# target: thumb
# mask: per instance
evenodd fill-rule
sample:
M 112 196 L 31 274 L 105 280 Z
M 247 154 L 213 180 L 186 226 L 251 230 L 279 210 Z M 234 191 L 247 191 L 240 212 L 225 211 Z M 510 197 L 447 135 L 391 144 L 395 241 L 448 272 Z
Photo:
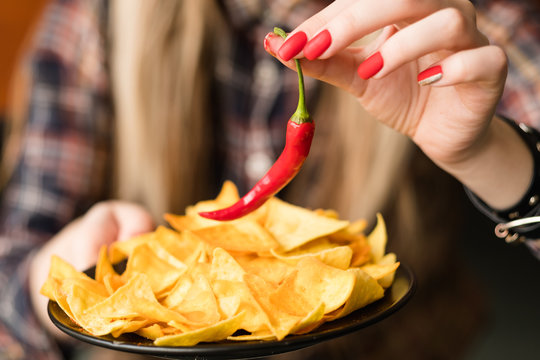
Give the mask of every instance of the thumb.
M 110 217 L 115 223 L 117 230 L 117 236 L 116 241 L 123 241 L 140 234 L 152 231 L 155 226 L 153 219 L 149 212 L 143 207 L 133 203 L 121 201 L 110 201 L 108 209 Z
M 117 241 L 126 240 L 134 236 L 147 232 L 152 231 L 154 227 L 154 223 L 152 218 L 148 211 L 141 206 L 133 203 L 122 201 L 104 201 L 93 206 L 82 219 L 82 225 L 94 239 L 96 246 L 99 246 Z

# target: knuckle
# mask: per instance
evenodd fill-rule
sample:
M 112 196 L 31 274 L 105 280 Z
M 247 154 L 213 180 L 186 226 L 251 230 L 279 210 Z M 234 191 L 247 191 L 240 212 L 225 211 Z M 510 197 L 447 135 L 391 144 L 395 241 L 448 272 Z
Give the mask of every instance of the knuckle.
M 101 201 L 93 205 L 88 211 L 88 215 L 94 216 L 108 212 L 114 204 L 116 202 L 113 200 L 104 200 L 106 201 Z
M 360 5 L 362 4 L 357 4 L 354 8 L 349 11 L 344 12 L 340 20 L 341 23 L 343 27 L 349 29 L 353 29 L 357 28 L 361 21 L 360 18 L 360 14 L 363 13 L 357 9 L 361 7 Z
M 400 13 L 407 14 L 411 13 L 414 9 L 417 9 L 421 7 L 421 0 L 399 0 L 396 5 L 397 9 Z
M 466 16 L 459 10 L 455 8 L 445 8 L 447 9 L 441 10 L 442 14 L 442 20 L 443 28 L 447 35 L 449 49 L 450 48 L 462 47 L 466 43 L 471 42 L 469 33 L 469 22 Z
M 471 18 L 471 19 L 475 19 L 476 17 L 476 8 L 474 4 L 470 1 L 467 0 L 467 1 L 462 2 L 461 5 L 460 5 L 465 15 Z
M 318 13 L 314 15 L 308 20 L 309 22 L 309 26 L 313 27 L 315 29 L 319 29 L 325 26 L 329 19 L 325 18 L 322 14 Z M 302 24 L 305 25 L 305 24 L 306 23 Z
M 501 47 L 493 45 L 489 47 L 490 53 L 490 57 L 496 70 L 501 73 L 506 72 L 508 64 L 508 60 L 505 52 Z
M 438 2 L 431 0 L 398 0 L 396 5 L 398 12 L 404 15 L 411 16 L 417 16 L 420 14 L 428 15 L 427 14 L 435 12 L 438 8 Z

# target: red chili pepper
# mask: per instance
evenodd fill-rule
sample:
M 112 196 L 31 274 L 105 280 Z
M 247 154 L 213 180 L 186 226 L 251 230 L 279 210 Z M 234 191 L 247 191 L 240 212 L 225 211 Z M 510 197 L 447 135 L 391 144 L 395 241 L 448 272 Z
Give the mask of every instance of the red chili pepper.
M 295 59 L 299 82 L 299 97 L 298 106 L 295 112 L 287 123 L 286 140 L 285 146 L 281 154 L 274 164 L 257 184 L 245 195 L 237 202 L 231 206 L 220 210 L 198 213 L 203 217 L 216 220 L 233 220 L 243 216 L 257 209 L 289 183 L 296 175 L 299 171 L 309 152 L 314 132 L 314 124 L 307 111 L 305 105 L 305 101 L 303 75 L 299 61 Z M 283 30 L 275 27 L 274 32 L 284 38 L 287 36 Z

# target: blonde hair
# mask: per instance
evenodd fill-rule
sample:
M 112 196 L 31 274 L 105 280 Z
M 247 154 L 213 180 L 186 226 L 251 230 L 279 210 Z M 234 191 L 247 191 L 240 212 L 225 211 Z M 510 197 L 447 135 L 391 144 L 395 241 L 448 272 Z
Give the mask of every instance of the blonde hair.
M 219 24 L 220 19 L 214 6 L 209 1 L 141 0 L 119 0 L 112 3 L 112 79 L 116 121 L 115 164 L 115 192 L 117 197 L 144 203 L 156 217 L 160 218 L 165 211 L 180 211 L 188 204 L 208 194 L 209 152 L 210 130 L 208 106 L 205 95 L 209 90 L 209 75 L 205 68 L 207 64 L 203 55 L 209 51 L 211 29 Z
M 116 193 L 121 198 L 143 202 L 157 217 L 167 211 L 183 211 L 184 207 L 217 190 L 208 179 L 210 138 L 204 135 L 210 133 L 211 126 L 208 111 L 209 72 L 206 68 L 218 35 L 221 42 L 226 38 L 226 27 L 217 7 L 212 1 L 187 0 L 115 0 L 112 6 L 113 53 L 112 64 L 114 101 L 116 105 L 117 140 L 116 145 Z M 313 112 L 317 123 L 317 130 L 310 156 L 299 176 L 290 186 L 291 201 L 310 207 L 330 207 L 349 217 L 371 217 L 383 207 L 399 173 L 406 162 L 410 143 L 405 137 L 382 125 L 369 116 L 352 96 L 331 86 L 323 86 L 318 108 Z

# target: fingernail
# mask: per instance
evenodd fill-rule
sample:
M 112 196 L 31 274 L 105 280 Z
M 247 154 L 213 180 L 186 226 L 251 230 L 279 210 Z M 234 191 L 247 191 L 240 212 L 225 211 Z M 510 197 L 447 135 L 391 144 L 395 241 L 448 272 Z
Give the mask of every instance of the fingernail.
M 323 30 L 313 38 L 305 45 L 304 50 L 304 55 L 307 59 L 312 60 L 316 59 L 320 56 L 327 50 L 330 45 L 332 40 L 330 34 L 328 30 Z
M 279 57 L 284 60 L 287 61 L 291 59 L 301 51 L 304 47 L 307 41 L 307 36 L 304 32 L 300 31 L 287 38 L 278 51 Z
M 270 38 L 271 38 L 276 35 L 272 32 L 270 32 L 265 36 L 264 41 L 264 49 L 272 55 L 275 56 L 275 54 L 270 47 Z
M 429 85 L 434 83 L 438 81 L 442 78 L 442 69 L 440 65 L 438 65 L 427 69 L 418 74 L 417 79 L 419 85 Z
M 383 59 L 380 52 L 376 52 L 365 60 L 365 61 L 361 63 L 357 70 L 358 74 L 362 79 L 366 80 L 370 78 L 380 71 L 384 64 Z

